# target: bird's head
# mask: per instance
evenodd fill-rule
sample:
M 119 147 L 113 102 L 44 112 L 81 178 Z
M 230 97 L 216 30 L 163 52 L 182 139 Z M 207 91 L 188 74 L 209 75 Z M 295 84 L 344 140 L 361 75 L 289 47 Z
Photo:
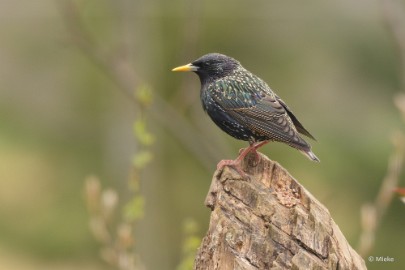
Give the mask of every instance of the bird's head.
M 234 70 L 240 66 L 240 63 L 236 60 L 232 58 L 222 54 L 216 53 L 211 53 L 203 56 L 189 64 L 177 67 L 171 71 L 192 71 L 196 73 L 200 78 L 201 82 L 207 82 L 231 74 Z

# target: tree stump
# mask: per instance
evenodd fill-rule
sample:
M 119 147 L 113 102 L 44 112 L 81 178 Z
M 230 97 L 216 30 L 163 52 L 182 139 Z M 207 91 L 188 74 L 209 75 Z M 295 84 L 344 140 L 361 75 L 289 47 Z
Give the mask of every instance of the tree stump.
M 211 270 L 217 269 L 221 270 L 286 269 L 366 269 L 365 262 L 351 247 L 331 217 L 329 211 L 317 200 L 282 167 L 277 163 L 260 154 L 258 161 L 254 154 L 250 154 L 244 160 L 242 166 L 248 177 L 243 177 L 230 167 L 215 172 L 205 203 L 212 210 L 209 229 L 201 244 L 195 260 L 194 269 Z

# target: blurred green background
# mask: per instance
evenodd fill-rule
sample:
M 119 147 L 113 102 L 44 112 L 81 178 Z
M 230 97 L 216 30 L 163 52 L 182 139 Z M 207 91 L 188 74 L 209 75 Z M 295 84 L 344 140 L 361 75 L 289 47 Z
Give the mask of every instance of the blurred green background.
M 144 218 L 136 228 L 136 247 L 147 269 L 175 269 L 181 260 L 182 221 L 190 217 L 198 221 L 202 237 L 208 225 L 210 211 L 203 204 L 217 161 L 236 157 L 239 148 L 247 146 L 223 133 L 210 121 L 201 108 L 199 97 L 199 79 L 193 74 L 177 74 L 170 71 L 173 67 L 190 62 L 208 52 L 220 52 L 237 58 L 245 67 L 265 80 L 289 105 L 318 141 L 313 143 L 313 149 L 322 162 L 318 164 L 310 162 L 297 151 L 281 144 L 269 144 L 260 151 L 279 162 L 326 206 L 352 246 L 357 247 L 360 231 L 360 208 L 363 203 L 374 200 L 386 171 L 388 157 L 393 149 L 389 139 L 394 131 L 403 129 L 403 122 L 393 103 L 393 96 L 401 89 L 399 63 L 395 45 L 381 18 L 379 1 L 246 1 L 242 0 L 206 1 L 87 0 L 75 1 L 86 29 L 100 46 L 99 54 L 124 54 L 124 58 L 135 69 L 136 85 L 148 85 L 154 93 L 154 100 L 163 100 L 168 108 L 159 111 L 159 103 L 154 103 L 146 112 L 147 126 L 157 139 L 152 147 L 154 158 L 141 175 L 141 191 L 146 201 Z M 128 198 L 127 184 L 131 169 L 131 158 L 140 149 L 134 138 L 132 127 L 139 111 L 112 80 L 77 45 L 63 16 L 66 1 L 2 0 L 0 7 L 0 269 L 112 269 L 99 258 L 99 245 L 90 234 L 83 192 L 84 179 L 91 174 L 99 176 L 104 186 L 118 189 L 120 198 Z M 405 205 L 395 198 L 376 235 L 376 245 L 369 255 L 394 257 L 395 263 L 367 263 L 369 269 L 404 269 Z M 177 118 L 167 114 L 168 109 L 187 122 L 187 129 L 182 130 Z

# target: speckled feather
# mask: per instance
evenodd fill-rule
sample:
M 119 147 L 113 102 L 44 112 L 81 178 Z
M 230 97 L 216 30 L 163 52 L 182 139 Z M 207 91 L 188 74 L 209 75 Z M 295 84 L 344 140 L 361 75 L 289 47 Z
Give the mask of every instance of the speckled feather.
M 201 83 L 201 100 L 204 109 L 217 126 L 230 135 L 237 139 L 248 141 L 251 143 L 262 141 L 276 141 L 285 143 L 301 151 L 311 159 L 316 161 L 320 160 L 311 152 L 311 146 L 298 134 L 300 133 L 313 139 L 314 138 L 303 126 L 294 115 L 283 100 L 278 97 L 264 81 L 244 68 L 238 61 L 232 58 L 221 54 L 214 53 L 205 55 L 188 65 L 199 76 Z
M 260 141 L 267 140 L 283 142 L 288 144 L 293 147 L 304 150 L 310 150 L 310 145 L 297 134 L 299 132 L 312 138 L 313 137 L 302 125 L 292 113 L 285 104 L 270 88 L 265 82 L 245 69 L 241 65 L 232 72 L 228 75 L 206 84 L 201 91 L 202 102 L 204 108 L 215 123 L 222 129 L 230 135 L 238 139 L 250 141 Z

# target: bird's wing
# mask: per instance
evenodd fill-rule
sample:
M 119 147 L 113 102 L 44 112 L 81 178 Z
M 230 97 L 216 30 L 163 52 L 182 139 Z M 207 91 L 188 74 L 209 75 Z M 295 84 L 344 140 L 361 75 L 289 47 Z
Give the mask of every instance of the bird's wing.
M 291 120 L 284 108 L 277 100 L 270 98 L 263 98 L 253 106 L 249 107 L 234 108 L 229 110 L 230 115 L 236 119 L 242 122 L 259 136 L 264 136 L 272 140 L 284 142 L 301 149 L 306 149 L 310 146 L 300 137 Z
M 233 118 L 256 133 L 259 137 L 262 136 L 271 139 L 288 143 L 299 148 L 306 148 L 310 146 L 297 134 L 299 132 L 310 137 L 312 137 L 292 113 L 282 100 L 277 97 L 269 88 L 266 83 L 256 77 L 254 81 L 250 81 L 250 83 L 244 83 L 237 80 L 217 81 L 212 96 L 216 102 Z
M 284 108 L 291 119 L 294 125 L 298 132 L 316 141 L 316 138 L 307 131 L 295 116 L 291 110 L 282 99 L 280 99 L 276 94 L 276 98 L 278 101 Z

